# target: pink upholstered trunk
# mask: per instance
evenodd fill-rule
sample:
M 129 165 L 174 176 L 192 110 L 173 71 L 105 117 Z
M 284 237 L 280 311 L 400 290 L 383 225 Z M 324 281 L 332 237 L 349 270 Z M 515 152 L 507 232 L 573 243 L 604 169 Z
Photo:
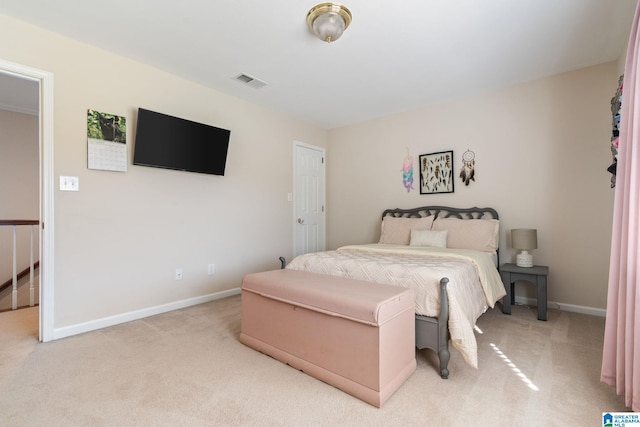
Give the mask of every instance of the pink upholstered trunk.
M 242 329 L 240 340 L 245 344 L 326 382 L 375 406 L 381 406 L 415 370 L 415 348 L 414 297 L 412 291 L 396 287 L 300 271 L 280 270 L 247 276 L 243 282 L 242 299 Z

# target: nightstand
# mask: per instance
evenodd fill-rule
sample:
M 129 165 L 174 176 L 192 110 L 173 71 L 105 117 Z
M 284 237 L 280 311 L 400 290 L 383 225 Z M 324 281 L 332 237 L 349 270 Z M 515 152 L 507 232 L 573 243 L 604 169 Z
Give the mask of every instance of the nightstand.
M 526 281 L 533 284 L 537 287 L 537 306 L 538 320 L 547 320 L 547 279 L 549 267 L 545 266 L 521 267 L 511 263 L 507 263 L 500 266 L 501 278 L 507 293 L 502 302 L 502 311 L 506 314 L 511 314 L 511 305 L 515 303 L 514 288 L 515 281 Z

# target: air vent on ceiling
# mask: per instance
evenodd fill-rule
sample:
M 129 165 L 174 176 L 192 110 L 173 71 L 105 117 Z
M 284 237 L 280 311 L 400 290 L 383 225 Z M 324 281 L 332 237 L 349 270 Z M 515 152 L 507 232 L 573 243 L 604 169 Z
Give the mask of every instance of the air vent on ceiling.
M 244 73 L 242 73 L 235 77 L 235 80 L 245 84 L 254 88 L 261 88 L 267 85 L 267 83 L 254 77 Z

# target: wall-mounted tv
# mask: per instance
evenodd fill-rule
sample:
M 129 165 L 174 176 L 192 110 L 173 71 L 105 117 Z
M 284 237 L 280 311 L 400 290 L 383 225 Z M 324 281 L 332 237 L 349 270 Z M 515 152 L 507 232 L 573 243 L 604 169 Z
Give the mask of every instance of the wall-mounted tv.
M 224 175 L 230 136 L 230 131 L 212 126 L 144 109 L 139 107 L 135 140 L 133 165 L 138 165 L 218 175 Z

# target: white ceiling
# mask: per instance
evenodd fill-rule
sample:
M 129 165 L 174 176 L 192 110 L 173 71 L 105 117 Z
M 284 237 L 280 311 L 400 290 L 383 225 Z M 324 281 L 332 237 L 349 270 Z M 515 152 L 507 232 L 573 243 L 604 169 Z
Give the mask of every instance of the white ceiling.
M 0 12 L 174 73 L 220 91 L 329 129 L 580 68 L 616 60 L 625 49 L 637 0 L 406 0 L 393 2 L 378 0 L 342 0 L 353 14 L 353 22 L 340 39 L 330 44 L 320 41 L 311 34 L 306 25 L 306 14 L 317 2 L 313 0 L 184 0 L 177 2 L 158 0 L 112 0 L 105 2 L 70 0 L 1 0 Z M 233 80 L 242 72 L 269 83 L 266 87 L 255 89 Z

